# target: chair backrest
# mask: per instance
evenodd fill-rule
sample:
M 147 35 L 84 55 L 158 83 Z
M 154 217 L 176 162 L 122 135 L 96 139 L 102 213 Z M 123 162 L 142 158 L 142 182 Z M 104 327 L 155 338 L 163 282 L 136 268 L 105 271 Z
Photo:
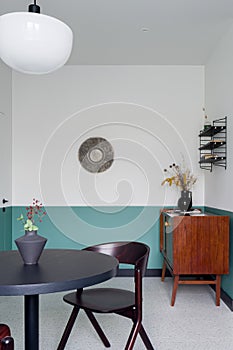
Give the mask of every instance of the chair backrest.
M 0 339 L 5 338 L 3 337 L 10 336 L 11 334 L 10 329 L 8 325 L 4 324 L 1 323 L 0 326 Z
M 13 350 L 14 348 L 14 341 L 12 337 L 10 336 L 11 334 L 9 326 L 5 324 L 0 324 L 0 350 Z
M 83 250 L 93 251 L 105 254 L 116 257 L 120 263 L 130 264 L 135 266 L 135 269 L 140 269 L 142 277 L 144 276 L 146 271 L 148 260 L 150 249 L 146 244 L 140 242 L 128 241 L 122 241 L 120 242 L 116 242 L 104 243 L 88 247 Z

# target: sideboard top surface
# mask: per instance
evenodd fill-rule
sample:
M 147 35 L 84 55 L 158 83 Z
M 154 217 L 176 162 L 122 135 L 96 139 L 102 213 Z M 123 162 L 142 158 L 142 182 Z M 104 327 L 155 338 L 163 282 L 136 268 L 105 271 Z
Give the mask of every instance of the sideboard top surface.
M 178 210 L 172 210 L 174 209 L 168 210 L 170 209 L 162 211 L 162 213 L 171 217 L 171 218 L 180 217 L 191 217 L 189 216 L 196 217 L 201 217 L 205 216 L 207 217 L 211 216 L 216 217 L 223 216 L 221 215 L 215 214 L 208 212 L 203 212 L 199 210 L 196 210 L 188 212 L 182 212 Z

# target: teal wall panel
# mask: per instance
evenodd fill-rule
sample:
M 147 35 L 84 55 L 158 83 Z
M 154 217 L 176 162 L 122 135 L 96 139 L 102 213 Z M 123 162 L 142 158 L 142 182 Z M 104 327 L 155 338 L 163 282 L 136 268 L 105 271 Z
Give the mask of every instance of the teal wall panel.
M 0 250 L 4 250 L 4 224 L 3 220 L 4 220 L 2 209 L 0 209 Z
M 12 208 L 10 207 L 6 207 L 4 211 L 1 207 L 0 212 L 0 250 L 10 250 L 12 247 Z
M 151 249 L 150 260 L 149 258 L 148 268 L 161 268 L 162 264 L 162 258 L 159 249 L 159 215 L 160 207 L 145 207 L 139 206 L 137 207 L 46 207 L 47 214 L 39 225 L 39 229 L 38 233 L 48 239 L 46 246 L 48 248 L 64 248 L 81 249 L 86 246 L 108 241 L 134 240 L 141 241 L 149 245 Z M 25 207 L 13 207 L 12 212 L 12 239 L 14 240 L 24 233 L 22 224 L 16 220 L 21 213 L 25 214 Z M 13 249 L 16 249 L 15 243 L 13 241 Z
M 232 300 L 233 298 L 233 213 L 229 211 L 222 210 L 210 207 L 205 207 L 205 210 L 211 213 L 219 215 L 224 215 L 229 216 L 230 220 L 230 259 L 229 263 L 230 267 L 230 271 L 228 275 L 223 275 L 222 278 L 222 288 L 228 295 Z

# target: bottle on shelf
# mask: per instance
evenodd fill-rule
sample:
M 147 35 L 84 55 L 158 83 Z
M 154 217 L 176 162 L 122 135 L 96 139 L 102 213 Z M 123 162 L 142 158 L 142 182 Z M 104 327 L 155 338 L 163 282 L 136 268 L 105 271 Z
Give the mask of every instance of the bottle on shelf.
M 211 123 L 208 118 L 207 114 L 205 113 L 205 109 L 204 107 L 203 110 L 205 114 L 204 117 L 204 128 L 203 129 L 205 130 L 211 127 Z

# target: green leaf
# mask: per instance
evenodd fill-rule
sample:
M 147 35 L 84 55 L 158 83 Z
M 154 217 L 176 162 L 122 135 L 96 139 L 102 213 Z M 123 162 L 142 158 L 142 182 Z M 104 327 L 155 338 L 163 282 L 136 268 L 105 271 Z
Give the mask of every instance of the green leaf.
M 27 231 L 34 231 L 38 230 L 38 227 L 35 225 L 33 223 L 30 219 L 27 219 L 26 224 L 25 222 L 24 229 Z
M 25 219 L 24 218 L 22 213 L 20 216 L 20 217 L 17 218 L 18 221 Z

